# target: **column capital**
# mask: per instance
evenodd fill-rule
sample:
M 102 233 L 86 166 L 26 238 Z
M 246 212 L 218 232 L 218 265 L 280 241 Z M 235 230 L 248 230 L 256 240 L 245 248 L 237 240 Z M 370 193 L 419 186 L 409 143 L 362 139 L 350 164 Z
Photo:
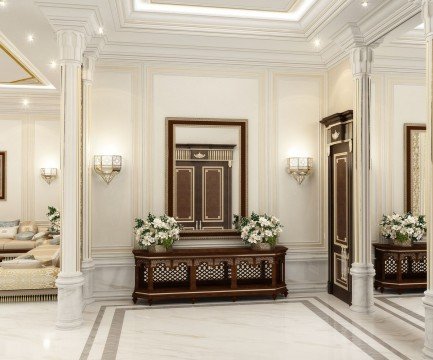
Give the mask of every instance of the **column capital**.
M 86 47 L 86 41 L 85 34 L 81 32 L 74 30 L 57 30 L 57 41 L 59 48 L 59 61 L 62 62 L 68 61 L 77 62 L 81 64 L 83 59 L 83 54 Z
M 350 49 L 350 59 L 353 76 L 358 76 L 364 74 L 371 74 L 371 70 L 373 61 L 373 48 L 370 46 L 358 46 Z
M 424 21 L 424 30 L 426 38 L 426 40 L 429 40 L 433 38 L 433 0 L 416 0 L 412 2 L 421 4 L 422 13 L 422 17 Z
M 97 59 L 98 58 L 94 55 L 88 54 L 84 54 L 83 63 L 83 70 L 82 75 L 83 81 L 87 82 L 92 83 L 94 78 L 94 72 Z

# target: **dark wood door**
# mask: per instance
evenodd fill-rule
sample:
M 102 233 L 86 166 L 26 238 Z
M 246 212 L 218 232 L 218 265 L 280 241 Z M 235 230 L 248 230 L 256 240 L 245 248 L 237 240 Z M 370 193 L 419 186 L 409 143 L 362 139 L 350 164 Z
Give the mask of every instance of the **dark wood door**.
M 330 146 L 329 159 L 329 170 L 328 174 L 329 192 L 328 198 L 329 204 L 329 271 L 328 292 L 334 295 L 345 302 L 351 305 L 351 296 L 352 288 L 351 277 L 349 272 L 352 261 L 352 155 L 350 142 L 344 142 Z
M 231 202 L 232 198 L 232 177 L 230 164 L 226 161 L 181 161 L 176 167 L 176 185 L 175 208 L 175 218 L 183 225 L 186 230 L 200 229 L 201 230 L 230 229 L 232 220 L 231 210 L 232 206 Z

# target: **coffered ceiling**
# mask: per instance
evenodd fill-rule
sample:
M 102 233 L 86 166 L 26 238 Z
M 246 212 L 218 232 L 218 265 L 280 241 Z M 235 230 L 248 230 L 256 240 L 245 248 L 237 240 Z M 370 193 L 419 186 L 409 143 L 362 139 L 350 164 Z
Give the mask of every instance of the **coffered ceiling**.
M 20 85 L 25 84 L 42 85 L 41 81 L 33 74 L 31 70 L 26 67 L 20 60 L 7 49 L 4 45 L 0 44 L 0 84 L 5 85 Z
M 262 11 L 275 12 L 289 12 L 297 1 L 298 0 L 226 0 L 147 0 L 147 2 L 157 4 L 181 5 L 184 6 L 208 7 L 217 8 L 236 9 Z

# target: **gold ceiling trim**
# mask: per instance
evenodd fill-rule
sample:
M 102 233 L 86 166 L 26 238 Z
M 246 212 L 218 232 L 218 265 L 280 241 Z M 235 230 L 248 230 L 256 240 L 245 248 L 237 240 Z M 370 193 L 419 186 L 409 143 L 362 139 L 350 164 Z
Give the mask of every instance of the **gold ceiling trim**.
M 7 48 L 2 44 L 0 42 L 0 50 L 3 50 L 6 54 L 8 56 L 22 69 L 30 76 L 25 78 L 16 80 L 9 82 L 1 82 L 0 80 L 0 84 L 18 84 L 22 82 L 26 82 L 28 85 L 29 81 L 33 80 L 32 84 L 38 84 L 43 85 L 43 82 L 29 69 Z
M 225 6 L 212 5 L 202 5 L 184 4 L 180 3 L 172 2 L 172 0 L 149 0 L 150 3 L 160 5 L 186 6 L 195 7 L 212 8 L 225 9 L 229 9 L 249 11 L 272 12 L 283 13 L 287 13 L 296 5 L 297 1 L 295 0 L 289 0 L 289 4 L 286 9 L 280 10 L 269 10 L 257 8 L 246 8 L 239 6 L 240 7 L 233 6 L 229 7 Z

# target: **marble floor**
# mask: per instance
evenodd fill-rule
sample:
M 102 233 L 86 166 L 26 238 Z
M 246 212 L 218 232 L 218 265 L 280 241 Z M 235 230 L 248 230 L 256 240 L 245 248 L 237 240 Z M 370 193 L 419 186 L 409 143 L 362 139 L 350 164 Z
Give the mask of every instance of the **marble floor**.
M 424 312 L 422 304 L 422 294 L 396 295 L 377 295 L 375 300 L 376 310 L 372 315 L 354 314 L 346 305 L 328 294 L 291 295 L 288 299 L 281 298 L 276 301 L 242 300 L 235 303 L 221 301 L 217 302 L 202 302 L 192 305 L 186 303 L 146 305 L 134 305 L 130 302 L 94 303 L 86 308 L 82 328 L 71 331 L 55 330 L 56 306 L 55 302 L 6 304 L 0 305 L 0 360 L 31 359 L 73 360 L 186 359 L 237 359 L 346 359 L 421 359 L 424 335 Z

